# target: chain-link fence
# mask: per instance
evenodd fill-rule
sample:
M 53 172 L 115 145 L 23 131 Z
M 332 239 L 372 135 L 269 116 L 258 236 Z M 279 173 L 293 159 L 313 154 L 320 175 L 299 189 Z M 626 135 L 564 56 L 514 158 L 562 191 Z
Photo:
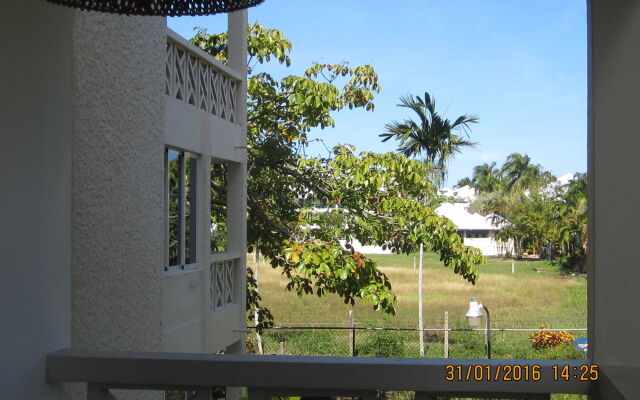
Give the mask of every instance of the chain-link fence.
M 423 347 L 420 343 L 420 330 L 408 328 L 342 327 L 331 326 L 315 327 L 290 326 L 265 329 L 259 339 L 251 327 L 246 349 L 253 353 L 260 353 L 260 344 L 265 354 L 397 357 L 464 358 L 486 358 L 486 331 L 482 329 L 455 328 L 451 329 L 426 329 L 422 331 L 424 338 Z M 584 353 L 575 349 L 572 342 L 541 348 L 532 347 L 532 335 L 540 329 L 501 329 L 491 329 L 492 358 L 529 359 L 575 359 L 584 357 Z M 586 336 L 586 328 L 576 329 L 550 329 L 545 332 L 570 331 L 575 339 Z

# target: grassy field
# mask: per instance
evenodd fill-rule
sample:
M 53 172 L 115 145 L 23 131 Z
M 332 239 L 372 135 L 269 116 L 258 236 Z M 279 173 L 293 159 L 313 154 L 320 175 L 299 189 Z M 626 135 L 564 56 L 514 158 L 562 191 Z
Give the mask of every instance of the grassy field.
M 444 311 L 449 311 L 449 328 L 469 328 L 464 315 L 467 310 L 470 297 L 476 297 L 491 310 L 492 328 L 537 328 L 543 324 L 550 328 L 586 328 L 586 281 L 584 277 L 564 274 L 556 267 L 541 261 L 515 261 L 515 274 L 511 274 L 511 260 L 489 259 L 487 264 L 480 266 L 480 278 L 474 286 L 441 264 L 437 255 L 428 253 L 424 257 L 424 311 L 426 328 L 443 328 Z M 352 307 L 337 297 L 298 296 L 285 290 L 285 280 L 278 271 L 263 262 L 260 269 L 260 291 L 265 305 L 273 312 L 277 326 L 346 326 L 348 311 L 353 310 L 356 326 L 375 327 L 416 328 L 418 315 L 417 270 L 413 268 L 414 255 L 370 255 L 390 279 L 397 297 L 396 314 L 393 318 L 374 311 L 370 304 L 358 303 Z M 285 341 L 286 352 L 292 354 L 349 355 L 349 337 L 347 331 L 320 330 L 273 330 L 265 333 L 264 340 L 267 353 L 279 353 L 280 341 Z M 534 359 L 567 359 L 584 357 L 569 344 L 538 350 L 531 347 L 530 332 L 503 332 L 493 331 L 492 336 L 493 358 Z M 375 331 L 357 331 L 356 336 L 356 348 L 359 356 L 380 355 L 418 357 L 418 336 L 417 332 Z M 449 336 L 449 357 L 454 358 L 484 358 L 484 332 L 451 332 Z M 443 333 L 431 333 L 427 335 L 426 357 L 443 357 Z M 583 397 L 557 396 L 553 399 L 578 399 Z M 586 332 L 573 332 L 576 337 L 586 336 Z
M 584 328 L 586 324 L 586 278 L 563 274 L 555 267 L 540 261 L 515 261 L 516 274 L 511 274 L 511 261 L 490 259 L 488 263 L 480 267 L 480 278 L 474 286 L 443 266 L 436 255 L 427 253 L 424 259 L 424 311 L 427 328 L 442 328 L 444 311 L 449 311 L 450 327 L 466 327 L 464 316 L 468 306 L 469 298 L 475 296 L 491 310 L 493 328 L 536 328 L 543 323 L 552 328 Z M 418 274 L 413 268 L 413 255 L 369 255 L 380 264 L 381 269 L 389 278 L 397 296 L 396 317 L 389 317 L 375 311 L 368 304 L 358 303 L 353 307 L 346 305 L 336 295 L 319 298 L 312 296 L 299 297 L 285 290 L 285 280 L 278 271 L 263 262 L 260 271 L 260 289 L 265 305 L 271 309 L 278 325 L 337 325 L 342 326 L 346 323 L 348 310 L 353 310 L 357 324 L 413 328 L 417 326 L 418 300 L 417 286 Z M 543 270 L 537 273 L 534 268 Z

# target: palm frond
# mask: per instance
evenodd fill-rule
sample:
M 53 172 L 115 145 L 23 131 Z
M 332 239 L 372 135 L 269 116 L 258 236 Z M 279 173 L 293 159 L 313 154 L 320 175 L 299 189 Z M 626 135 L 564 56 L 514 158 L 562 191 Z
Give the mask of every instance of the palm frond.
M 385 125 L 385 132 L 379 135 L 384 143 L 393 137 L 399 142 L 397 151 L 408 157 L 419 157 L 424 156 L 424 161 L 429 163 L 439 170 L 442 178 L 446 175 L 446 167 L 449 160 L 456 154 L 460 153 L 464 147 L 473 147 L 478 143 L 465 139 L 453 132 L 457 129 L 462 130 L 467 138 L 469 138 L 470 124 L 478 122 L 478 117 L 472 114 L 459 116 L 453 123 L 436 112 L 435 98 L 425 91 L 424 97 L 409 95 L 401 96 L 398 106 L 412 110 L 417 116 L 417 120 L 407 119 L 401 123 L 393 122 Z

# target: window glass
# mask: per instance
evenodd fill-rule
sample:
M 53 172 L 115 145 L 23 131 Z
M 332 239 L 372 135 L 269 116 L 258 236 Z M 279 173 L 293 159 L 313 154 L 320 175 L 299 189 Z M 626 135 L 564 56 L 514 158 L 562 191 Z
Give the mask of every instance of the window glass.
M 172 149 L 165 149 L 165 156 L 165 267 L 183 266 L 187 264 L 194 264 L 196 260 L 196 220 L 195 216 L 196 206 L 197 156 L 186 152 Z
M 167 162 L 168 182 L 168 266 L 173 266 L 180 265 L 180 255 L 181 251 L 180 246 L 181 229 L 180 212 L 180 190 L 182 177 L 181 166 L 183 159 L 183 154 L 173 150 L 168 149 L 166 153 L 168 158 Z

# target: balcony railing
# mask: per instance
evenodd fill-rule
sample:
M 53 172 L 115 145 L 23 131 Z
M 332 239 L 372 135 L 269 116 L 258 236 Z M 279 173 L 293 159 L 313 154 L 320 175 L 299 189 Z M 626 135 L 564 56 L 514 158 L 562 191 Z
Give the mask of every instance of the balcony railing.
M 248 387 L 249 399 L 262 399 L 273 396 L 345 396 L 373 399 L 378 391 L 416 391 L 416 399 L 427 400 L 442 396 L 525 399 L 550 399 L 549 393 L 565 393 L 588 394 L 590 382 L 580 380 L 580 371 L 588 366 L 587 360 L 485 360 L 453 359 L 278 356 L 195 354 L 175 353 L 97 352 L 92 351 L 64 350 L 47 355 L 46 378 L 49 383 L 66 382 L 88 382 L 88 400 L 111 398 L 108 389 L 181 390 L 196 391 L 196 398 L 209 399 L 211 387 Z M 566 366 L 571 375 L 566 379 L 557 372 Z M 453 377 L 449 365 L 454 367 Z M 520 374 L 512 374 L 517 368 Z
M 184 39 L 168 28 L 166 47 L 165 70 L 166 74 L 165 85 L 165 93 L 170 97 L 179 100 L 232 123 L 236 123 L 237 95 L 239 84 L 242 79 L 239 74 Z
M 233 259 L 211 262 L 210 269 L 210 310 L 222 309 L 225 305 L 233 303 L 234 297 L 234 273 L 236 260 Z

